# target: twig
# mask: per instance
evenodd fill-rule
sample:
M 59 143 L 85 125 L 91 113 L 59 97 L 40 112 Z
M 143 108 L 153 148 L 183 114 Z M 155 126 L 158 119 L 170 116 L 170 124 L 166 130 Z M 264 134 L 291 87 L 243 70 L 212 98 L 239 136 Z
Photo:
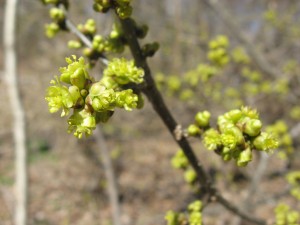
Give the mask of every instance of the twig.
M 113 167 L 111 159 L 107 145 L 102 132 L 99 126 L 98 125 L 98 129 L 95 130 L 96 142 L 100 149 L 101 157 L 104 168 L 105 175 L 108 183 L 108 189 L 107 189 L 111 206 L 112 208 L 113 224 L 116 225 L 121 225 L 121 209 L 119 201 L 119 197 L 116 178 Z
M 188 159 L 191 165 L 196 172 L 198 180 L 202 188 L 202 193 L 213 197 L 226 208 L 235 214 L 238 215 L 248 221 L 259 225 L 263 225 L 267 224 L 263 220 L 257 219 L 251 215 L 250 216 L 243 212 L 237 207 L 231 204 L 218 193 L 212 186 L 211 179 L 204 169 L 202 165 L 195 155 L 193 150 L 185 137 L 181 135 L 181 138 L 175 138 L 174 132 L 179 125 L 175 120 L 167 107 L 164 102 L 163 98 L 158 90 L 152 77 L 150 69 L 147 63 L 140 46 L 135 33 L 134 29 L 134 25 L 131 19 L 126 19 L 124 20 L 120 19 L 120 23 L 124 33 L 126 39 L 130 49 L 135 61 L 136 66 L 143 68 L 145 75 L 145 79 L 146 85 L 141 89 L 143 93 L 147 96 L 157 114 L 159 115 L 177 143 L 182 149 L 184 153 Z
M 28 177 L 27 170 L 27 157 L 26 140 L 25 117 L 18 87 L 17 70 L 17 60 L 16 45 L 15 41 L 17 9 L 18 0 L 7 0 L 6 3 L 4 23 L 4 45 L 5 55 L 4 59 L 5 73 L 5 77 L 7 82 L 8 94 L 10 99 L 12 115 L 13 115 L 13 123 L 15 151 L 15 204 L 14 225 L 26 225 L 27 221 L 27 201 L 28 197 L 27 190 Z
M 218 17 L 224 22 L 231 31 L 234 37 L 236 37 L 244 46 L 251 57 L 252 59 L 261 70 L 263 72 L 269 75 L 273 78 L 277 78 L 283 76 L 280 72 L 276 70 L 274 66 L 271 66 L 269 62 L 267 61 L 263 55 L 251 42 L 239 27 L 238 25 L 233 19 L 232 15 L 231 15 L 227 12 L 225 7 L 220 5 L 217 0 L 203 0 L 204 3 L 215 12 Z
M 267 153 L 263 152 L 260 153 L 260 158 L 259 163 L 256 170 L 255 169 L 254 175 L 253 175 L 251 184 L 249 189 L 248 194 L 246 198 L 247 206 L 246 206 L 247 208 L 250 204 L 252 196 L 254 195 L 258 188 L 260 182 L 267 167 L 269 157 L 268 157 Z
M 90 48 L 92 48 L 92 44 L 91 40 L 86 37 L 82 32 L 80 32 L 72 22 L 67 16 L 68 16 L 67 12 L 64 6 L 61 3 L 60 7 L 64 12 L 65 17 L 64 21 L 67 29 L 74 34 L 81 40 L 83 44 Z M 109 61 L 103 54 L 99 54 L 99 57 L 101 61 L 104 65 L 107 65 Z
M 235 214 L 248 221 L 259 225 L 267 225 L 267 224 L 264 220 L 258 219 L 243 212 L 240 208 L 235 206 L 231 203 L 229 202 L 218 193 L 217 192 L 214 196 L 216 197 L 216 201 L 218 201 L 220 203 L 227 209 Z

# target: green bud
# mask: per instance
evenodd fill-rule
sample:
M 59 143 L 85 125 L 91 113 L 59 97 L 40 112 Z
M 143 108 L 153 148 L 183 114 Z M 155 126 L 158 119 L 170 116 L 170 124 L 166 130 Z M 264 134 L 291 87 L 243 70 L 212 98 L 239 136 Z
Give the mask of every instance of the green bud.
M 138 100 L 137 105 L 137 109 L 139 109 L 143 108 L 144 104 L 144 99 L 142 95 L 140 94 L 138 94 Z
M 261 131 L 262 125 L 261 121 L 257 119 L 251 119 L 247 121 L 244 127 L 244 131 L 242 131 L 250 136 L 254 137 L 258 135 Z
M 179 214 L 174 212 L 170 210 L 170 211 L 167 212 L 165 218 L 166 222 L 167 220 L 167 225 L 178 225 L 179 223 Z
M 201 129 L 197 126 L 198 125 L 192 124 L 188 126 L 187 131 L 189 136 L 196 136 L 201 134 Z
M 122 5 L 121 7 L 117 7 L 116 11 L 120 19 L 125 19 L 130 17 L 132 13 L 132 7 L 129 5 Z
M 237 165 L 241 167 L 243 167 L 247 165 L 252 159 L 252 153 L 251 148 L 247 147 L 249 148 L 244 149 L 246 150 L 241 151 L 238 157 L 237 161 Z
M 116 93 L 116 103 L 117 107 L 124 108 L 126 109 L 124 110 L 130 111 L 134 108 L 137 108 L 138 96 L 136 94 L 135 95 L 131 89 L 127 89 Z
M 58 24 L 56 23 L 49 23 L 51 24 L 46 24 L 45 27 L 46 32 L 45 32 L 47 37 L 50 38 L 52 38 L 59 32 L 60 28 Z
M 235 124 L 242 118 L 242 114 L 241 110 L 237 109 L 233 110 L 232 110 L 227 113 L 224 115 L 226 119 L 230 120 Z
M 62 10 L 58 8 L 51 8 L 49 14 L 50 12 L 50 16 L 53 20 L 60 21 L 64 20 L 65 16 L 63 10 Z
M 82 68 L 78 68 L 72 75 L 71 73 L 70 80 L 71 84 L 72 84 L 78 87 L 80 90 L 84 88 L 86 82 L 85 73 L 84 69 Z
M 198 112 L 195 117 L 196 124 L 199 125 L 199 126 L 204 128 L 209 126 L 209 122 L 211 115 L 208 111 L 204 111 L 202 112 Z
M 116 104 L 116 94 L 113 89 L 103 89 L 102 91 L 97 93 L 97 95 L 94 95 L 94 98 L 91 90 L 90 94 L 92 98 L 92 106 L 94 110 L 99 112 L 106 111 L 108 110 L 113 111 Z M 92 88 L 90 89 L 92 90 Z
M 147 44 L 142 47 L 143 55 L 146 57 L 151 57 L 156 53 L 159 48 L 159 43 L 155 42 L 153 43 Z
M 196 181 L 197 177 L 197 175 L 195 171 L 193 171 L 195 170 L 191 168 L 187 170 L 186 170 L 184 174 L 184 178 L 187 183 L 192 184 Z
M 123 85 L 127 84 L 131 82 L 138 84 L 143 82 L 144 71 L 143 70 L 138 68 L 134 66 L 134 61 L 127 61 L 127 60 L 123 58 L 121 59 L 115 58 L 109 62 L 107 67 L 104 71 L 104 76 L 111 77 L 118 83 L 121 85 Z
M 77 49 L 82 47 L 82 45 L 80 41 L 70 40 L 68 43 L 68 47 L 72 49 Z
M 277 148 L 279 144 L 277 139 L 272 135 L 265 132 L 261 132 L 261 134 L 254 139 L 253 144 L 256 149 L 262 151 L 269 151 L 269 150 Z
M 204 143 L 205 147 L 209 150 L 216 150 L 222 144 L 221 140 L 221 136 L 217 130 L 213 129 L 208 129 L 210 130 L 205 131 L 204 136 Z
M 185 155 L 183 151 L 182 150 L 178 150 L 174 156 L 172 157 L 171 162 L 172 166 L 177 169 L 182 168 L 180 169 L 185 169 L 188 165 L 189 164 L 188 160 Z
M 147 25 L 140 25 L 142 26 L 138 26 L 134 27 L 136 28 L 136 33 L 137 37 L 141 39 L 145 38 L 145 36 L 146 36 L 149 29 Z
M 93 130 L 96 128 L 96 120 L 94 115 L 83 109 L 84 110 L 74 110 L 74 112 L 72 116 L 68 119 L 69 129 L 68 127 L 68 132 L 74 132 L 74 135 L 78 138 L 82 138 L 83 134 L 84 134 L 87 136 L 91 135 Z
M 70 86 L 69 88 L 69 92 L 73 100 L 73 103 L 76 104 L 77 100 L 81 97 L 79 89 L 77 86 Z

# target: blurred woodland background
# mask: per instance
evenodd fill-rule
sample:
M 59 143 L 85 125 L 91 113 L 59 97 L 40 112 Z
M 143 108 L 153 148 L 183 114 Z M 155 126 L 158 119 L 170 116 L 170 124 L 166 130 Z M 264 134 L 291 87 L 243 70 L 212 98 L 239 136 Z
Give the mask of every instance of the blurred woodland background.
M 191 123 L 197 111 L 210 110 L 214 122 L 218 115 L 241 105 L 249 105 L 257 109 L 264 123 L 270 125 L 276 123 L 280 120 L 285 122 L 292 140 L 269 157 L 263 177 L 255 190 L 255 196 L 247 210 L 265 219 L 274 217 L 273 209 L 279 201 L 283 201 L 299 209 L 300 204 L 288 195 L 289 186 L 284 178 L 287 170 L 300 170 L 299 150 L 300 117 L 300 0 L 224 0 L 217 3 L 230 14 L 230 19 L 238 25 L 239 30 L 253 45 L 270 65 L 276 74 L 267 74 L 248 53 L 249 49 L 214 11 L 202 1 L 192 0 L 134 0 L 133 16 L 136 20 L 149 26 L 149 33 L 143 43 L 156 41 L 160 43 L 160 49 L 149 61 L 153 74 L 157 79 L 168 105 L 183 128 Z M 25 107 L 28 137 L 27 144 L 29 151 L 29 211 L 30 225 L 111 225 L 109 204 L 105 189 L 106 182 L 98 148 L 94 137 L 78 140 L 71 134 L 67 134 L 67 122 L 57 114 L 50 114 L 45 99 L 45 91 L 54 75 L 58 74 L 59 67 L 65 66 L 65 57 L 82 52 L 67 48 L 67 41 L 74 38 L 72 34 L 60 32 L 53 40 L 46 38 L 44 32 L 45 23 L 49 23 L 48 9 L 40 1 L 22 0 L 19 5 L 17 37 L 19 68 L 18 73 L 23 103 Z M 178 148 L 160 120 L 146 101 L 144 109 L 131 112 L 117 111 L 112 119 L 102 127 L 112 157 L 118 180 L 122 213 L 121 219 L 124 225 L 145 225 L 164 224 L 164 214 L 168 209 L 178 210 L 183 209 L 194 196 L 188 184 L 184 181 L 182 172 L 171 167 L 170 160 Z M 12 225 L 14 170 L 14 156 L 12 134 L 12 119 L 7 100 L 6 86 L 2 79 L 3 51 L 1 45 L 0 54 L 0 106 L 0 225 Z M 249 187 L 252 182 L 251 178 L 260 161 L 258 154 L 247 168 L 238 168 L 231 162 L 225 163 L 216 155 L 205 150 L 200 141 L 191 139 L 199 157 L 213 176 L 226 197 L 242 207 L 245 201 L 249 199 Z M 208 63 L 209 42 L 220 34 L 228 37 L 230 44 L 227 50 L 231 61 L 218 74 L 207 81 L 200 76 L 196 86 L 190 85 L 189 76 L 199 70 L 199 64 Z M 99 34 L 109 34 L 113 21 L 113 16 L 96 13 L 91 6 L 93 1 L 72 0 L 69 16 L 74 23 L 83 23 L 89 18 L 95 18 Z M 204 211 L 205 225 L 247 224 L 231 214 L 220 206 L 211 204 Z M 0 41 L 2 42 L 2 32 L 4 9 L 4 1 L 0 1 Z M 96 67 L 91 73 L 96 77 L 100 70 Z M 193 90 L 193 94 L 187 90 Z

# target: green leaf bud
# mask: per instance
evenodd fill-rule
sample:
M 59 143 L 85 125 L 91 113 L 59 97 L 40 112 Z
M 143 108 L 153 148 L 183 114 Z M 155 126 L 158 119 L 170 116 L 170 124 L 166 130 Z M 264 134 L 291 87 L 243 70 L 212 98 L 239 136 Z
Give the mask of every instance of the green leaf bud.
M 137 37 L 141 39 L 145 38 L 147 34 L 149 29 L 147 25 L 144 24 L 144 25 L 134 27 L 136 28 L 136 33 Z
M 244 131 L 242 131 L 252 137 L 253 137 L 257 136 L 261 132 L 262 124 L 260 120 L 255 119 L 251 119 L 247 121 L 244 127 Z
M 192 124 L 188 126 L 187 131 L 189 136 L 196 136 L 201 134 L 201 129 L 197 126 L 198 125 Z
M 247 147 L 249 148 L 244 149 L 246 150 L 241 151 L 238 157 L 237 161 L 237 165 L 241 167 L 243 167 L 247 165 L 252 159 L 252 153 L 251 148 Z
M 209 123 L 211 115 L 208 111 L 204 111 L 202 112 L 198 112 L 195 117 L 195 121 L 198 126 L 199 124 L 199 126 L 204 128 L 209 126 Z
M 159 48 L 159 44 L 158 42 L 154 42 L 152 43 L 146 44 L 142 47 L 143 55 L 146 57 L 151 57 L 156 53 Z

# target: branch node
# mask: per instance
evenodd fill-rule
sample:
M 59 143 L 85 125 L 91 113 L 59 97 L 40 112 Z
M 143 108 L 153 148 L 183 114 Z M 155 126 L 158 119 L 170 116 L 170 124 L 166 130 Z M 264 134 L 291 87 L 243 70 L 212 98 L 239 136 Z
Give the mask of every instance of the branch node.
M 176 126 L 173 132 L 174 136 L 177 141 L 180 141 L 183 137 L 184 133 L 181 125 L 179 124 L 177 125 Z

